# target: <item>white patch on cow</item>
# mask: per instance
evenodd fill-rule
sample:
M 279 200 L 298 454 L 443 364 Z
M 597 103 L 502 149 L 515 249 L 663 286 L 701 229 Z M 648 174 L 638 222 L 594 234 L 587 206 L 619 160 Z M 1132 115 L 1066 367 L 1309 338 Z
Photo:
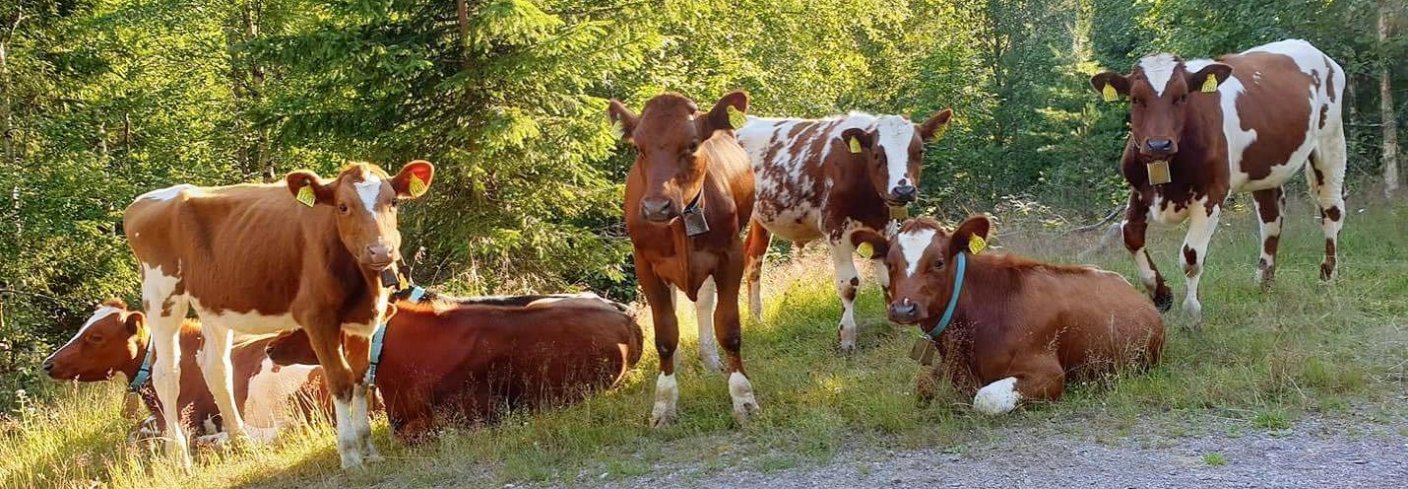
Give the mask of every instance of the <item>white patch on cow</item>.
M 740 372 L 736 371 L 730 374 L 728 384 L 733 407 L 734 416 L 741 421 L 747 420 L 758 408 L 757 402 L 749 379 Z
M 912 276 L 918 271 L 919 263 L 925 251 L 932 242 L 936 234 L 935 229 L 923 228 L 902 233 L 898 235 L 898 244 L 905 263 L 906 276 Z
M 701 284 L 696 295 L 696 321 L 698 329 L 698 338 L 699 354 L 706 369 L 717 371 L 723 370 L 719 357 L 718 349 L 714 331 L 714 313 L 717 302 L 717 289 L 714 277 L 710 276 Z
M 678 385 L 674 375 L 661 373 L 657 380 L 654 403 L 651 416 L 652 425 L 659 426 L 668 424 L 675 418 L 677 401 L 679 396 Z
M 1138 64 L 1158 96 L 1162 96 L 1168 85 L 1178 64 L 1177 58 L 1171 54 L 1161 53 L 1141 58 Z M 1192 67 L 1187 67 L 1187 71 L 1196 72 Z
M 364 171 L 362 180 L 353 184 L 360 199 L 368 212 L 375 213 L 375 205 L 377 200 L 381 193 L 383 180 L 380 177 L 369 171 Z
M 228 310 L 216 312 L 202 305 L 200 299 L 192 296 L 191 302 L 202 322 L 204 327 L 214 326 L 224 330 L 229 330 L 250 335 L 267 335 L 300 328 L 298 324 L 290 313 L 271 315 L 262 314 L 254 310 L 246 312 L 239 312 Z
M 183 192 L 188 191 L 196 191 L 199 189 L 195 186 L 190 184 L 180 184 L 174 186 L 147 192 L 137 197 L 135 201 L 145 200 L 168 201 L 174 199 Z
M 298 365 L 279 367 L 266 357 L 261 363 L 258 373 L 249 379 L 247 395 L 243 410 L 248 430 L 277 430 L 297 422 L 290 414 L 291 404 L 297 400 L 296 396 L 307 383 L 311 374 L 322 367 L 305 365 Z
M 88 329 L 96 323 L 114 314 L 120 314 L 121 310 L 117 308 L 109 306 L 102 306 L 96 310 L 93 314 L 80 328 L 71 339 L 58 349 L 45 360 L 45 363 L 52 361 L 54 357 L 59 352 L 70 347 L 75 342 L 81 338 Z
M 919 185 L 908 173 L 909 153 L 909 148 L 916 134 L 913 124 L 902 116 L 887 115 L 879 118 L 875 124 L 878 134 L 878 146 L 884 151 L 887 161 L 887 172 L 888 176 L 887 187 L 891 192 L 900 185 Z
M 1157 276 L 1152 264 L 1149 260 L 1149 258 L 1145 248 L 1142 247 L 1134 252 L 1137 271 L 1141 281 L 1148 290 L 1151 291 L 1155 290 Z
M 361 451 L 361 443 L 354 428 L 355 424 L 352 415 L 352 408 L 350 400 L 344 400 L 334 396 L 333 400 L 337 431 L 336 438 L 341 461 L 341 468 L 346 469 L 361 466 L 363 462 Z
M 1021 398 L 1021 394 L 1015 389 L 1016 377 L 1008 377 L 987 385 L 978 391 L 973 402 L 973 406 L 978 412 L 989 415 L 999 415 L 1008 413 L 1016 408 Z

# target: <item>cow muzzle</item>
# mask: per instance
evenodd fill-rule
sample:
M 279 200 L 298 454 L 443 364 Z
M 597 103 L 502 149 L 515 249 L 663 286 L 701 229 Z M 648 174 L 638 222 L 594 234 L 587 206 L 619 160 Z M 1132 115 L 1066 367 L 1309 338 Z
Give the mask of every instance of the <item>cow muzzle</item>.
M 906 297 L 898 302 L 891 304 L 888 309 L 889 317 L 891 321 L 902 324 L 913 324 L 919 321 L 919 306 Z
M 913 202 L 917 199 L 918 189 L 912 185 L 900 185 L 891 189 L 889 199 L 891 204 L 905 205 Z
M 1154 157 L 1167 157 L 1177 153 L 1177 143 L 1171 139 L 1151 138 L 1146 140 L 1140 152 L 1144 155 Z
M 648 221 L 660 223 L 667 222 L 675 216 L 675 212 L 671 200 L 664 198 L 650 198 L 641 200 L 640 209 L 641 215 Z

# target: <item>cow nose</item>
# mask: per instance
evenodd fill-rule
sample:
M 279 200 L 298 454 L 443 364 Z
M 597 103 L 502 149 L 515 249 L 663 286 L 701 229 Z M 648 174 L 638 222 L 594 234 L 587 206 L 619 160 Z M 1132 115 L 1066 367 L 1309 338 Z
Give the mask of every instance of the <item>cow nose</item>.
M 1174 144 L 1172 140 L 1166 139 L 1147 139 L 1145 146 L 1149 153 L 1164 154 L 1172 153 L 1174 149 Z
M 893 321 L 900 322 L 912 322 L 917 320 L 917 305 L 906 300 L 905 302 L 890 305 L 889 313 Z
M 902 203 L 910 203 L 916 200 L 917 194 L 917 188 L 912 185 L 901 185 L 893 188 L 891 192 L 893 200 Z
M 390 248 L 383 244 L 375 244 L 367 247 L 370 264 L 376 267 L 382 267 L 390 265 L 392 260 L 391 255 Z
M 641 210 L 642 214 L 647 220 L 659 222 L 669 220 L 672 216 L 671 204 L 669 200 L 664 198 L 646 199 L 641 201 Z

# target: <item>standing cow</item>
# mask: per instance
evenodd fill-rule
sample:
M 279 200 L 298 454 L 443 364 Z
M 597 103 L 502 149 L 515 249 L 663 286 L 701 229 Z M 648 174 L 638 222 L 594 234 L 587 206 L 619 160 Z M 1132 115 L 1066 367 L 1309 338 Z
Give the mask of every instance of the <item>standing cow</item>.
M 1091 86 L 1112 101 L 1121 95 L 1129 97 L 1131 133 L 1122 158 L 1122 173 L 1132 189 L 1123 227 L 1124 244 L 1134 256 L 1140 277 L 1161 310 L 1168 311 L 1173 296 L 1144 248 L 1147 220 L 1170 224 L 1191 222 L 1182 249 L 1188 291 L 1184 304 L 1195 325 L 1201 325 L 1201 306 L 1196 293 L 1210 239 L 1218 223 L 1222 204 L 1230 192 L 1252 192 L 1259 216 L 1262 244 L 1256 279 L 1265 288 L 1272 284 L 1284 204 L 1283 185 L 1304 166 L 1311 195 L 1318 202 L 1326 241 L 1320 276 L 1323 281 L 1335 277 L 1337 238 L 1344 216 L 1342 189 L 1346 164 L 1345 134 L 1341 116 L 1345 74 L 1336 62 L 1303 40 L 1286 40 L 1223 56 L 1216 61 L 1203 59 L 1186 61 L 1168 53 L 1143 57 L 1128 76 L 1108 71 L 1091 77 Z
M 368 338 L 385 313 L 394 276 L 401 238 L 397 225 L 397 201 L 422 195 L 431 183 L 434 168 L 426 161 L 412 161 L 393 178 L 373 164 L 348 164 L 332 182 L 304 170 L 288 174 L 284 183 L 205 187 L 182 185 L 143 194 L 125 210 L 124 222 L 127 238 L 141 265 L 143 309 L 149 322 L 156 356 L 153 378 L 175 454 L 186 467 L 191 462 L 176 410 L 180 386 L 180 324 L 192 305 L 202 320 L 205 352 L 201 368 L 232 440 L 245 436 L 245 424 L 234 404 L 230 352 L 233 333 L 266 334 L 300 328 L 306 331 L 322 367 L 333 400 L 341 465 L 346 469 L 380 457 L 372 442 L 367 407 L 367 390 L 361 376 L 368 363 Z M 342 349 L 343 330 L 358 338 Z
M 756 179 L 758 203 L 747 241 L 750 310 L 754 318 L 760 320 L 762 307 L 760 280 L 763 261 L 772 233 L 800 245 L 823 238 L 829 245 L 835 272 L 836 290 L 842 301 L 843 310 L 838 333 L 842 351 L 853 351 L 856 345 L 856 325 L 853 309 L 859 278 L 852 256 L 857 244 L 851 237 L 856 230 L 885 231 L 891 220 L 891 209 L 902 209 L 917 199 L 925 144 L 942 132 L 952 117 L 951 109 L 943 109 L 919 125 L 902 116 L 857 113 L 822 119 L 784 119 L 749 117 L 746 125 L 738 132 L 738 139 L 748 153 Z M 888 290 L 888 279 L 879 256 L 871 258 L 877 281 Z
M 751 218 L 754 201 L 754 181 L 746 155 L 734 136 L 734 128 L 741 126 L 748 106 L 748 95 L 740 90 L 723 96 L 709 112 L 701 112 L 693 101 L 679 94 L 665 93 L 649 99 L 638 116 L 614 99 L 607 113 L 620 130 L 625 141 L 635 146 L 639 153 L 627 176 L 624 212 L 638 278 L 652 313 L 660 370 L 651 417 L 653 426 L 667 426 L 675 417 L 679 392 L 673 363 L 678 340 L 678 328 L 674 308 L 675 289 L 681 289 L 697 306 L 701 355 L 710 368 L 720 367 L 711 337 L 724 347 L 734 417 L 742 424 L 759 409 L 743 365 L 738 300 L 745 259 L 741 232 Z

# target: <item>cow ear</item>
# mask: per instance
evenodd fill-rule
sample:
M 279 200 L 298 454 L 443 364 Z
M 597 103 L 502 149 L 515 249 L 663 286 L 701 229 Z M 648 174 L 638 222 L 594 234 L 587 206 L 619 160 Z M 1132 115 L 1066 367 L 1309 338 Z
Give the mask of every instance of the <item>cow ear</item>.
M 613 124 L 613 129 L 616 138 L 627 143 L 632 143 L 632 136 L 639 117 L 618 100 L 613 99 L 609 102 L 608 111 L 608 115 Z
M 310 207 L 316 204 L 332 205 L 334 199 L 334 186 L 324 184 L 321 178 L 313 172 L 305 170 L 290 172 L 286 177 L 286 184 L 292 195 L 300 202 Z
M 1210 93 L 1215 92 L 1218 86 L 1228 80 L 1232 72 L 1232 67 L 1222 63 L 1211 63 L 1195 73 L 1186 73 L 1188 86 L 1191 92 L 1195 90 L 1205 93 Z
M 1090 80 L 1090 84 L 1095 91 L 1101 93 L 1104 97 L 1105 101 L 1112 102 L 1118 99 L 1118 96 L 1128 96 L 1129 92 L 1129 81 L 1125 76 L 1113 71 L 1107 71 L 1092 76 Z
M 888 254 L 889 246 L 889 241 L 881 234 L 875 231 L 867 229 L 860 229 L 851 233 L 850 240 L 853 246 L 862 257 L 869 259 L 875 259 L 884 260 Z
M 844 131 L 840 137 L 840 142 L 852 153 L 861 153 L 862 150 L 868 150 L 873 147 L 875 139 L 875 133 L 861 128 L 849 128 Z
M 143 312 L 135 311 L 128 314 L 124 322 L 125 322 L 127 332 L 131 335 L 137 335 L 145 329 L 146 325 L 145 316 Z
M 391 185 L 398 198 L 413 199 L 424 195 L 433 181 L 434 173 L 434 167 L 430 162 L 422 160 L 415 160 L 406 164 L 392 180 Z
M 735 130 L 741 128 L 746 122 L 746 116 L 749 104 L 749 97 L 746 91 L 738 90 L 724 95 L 707 114 L 705 134 L 711 136 L 716 130 Z
M 948 258 L 952 258 L 961 252 L 977 253 L 982 251 L 986 246 L 992 226 L 991 218 L 985 215 L 975 215 L 960 223 L 951 236 L 947 252 Z
M 922 124 L 918 125 L 918 130 L 922 141 L 928 142 L 941 136 L 946 131 L 952 115 L 952 110 L 947 107 L 932 116 Z

